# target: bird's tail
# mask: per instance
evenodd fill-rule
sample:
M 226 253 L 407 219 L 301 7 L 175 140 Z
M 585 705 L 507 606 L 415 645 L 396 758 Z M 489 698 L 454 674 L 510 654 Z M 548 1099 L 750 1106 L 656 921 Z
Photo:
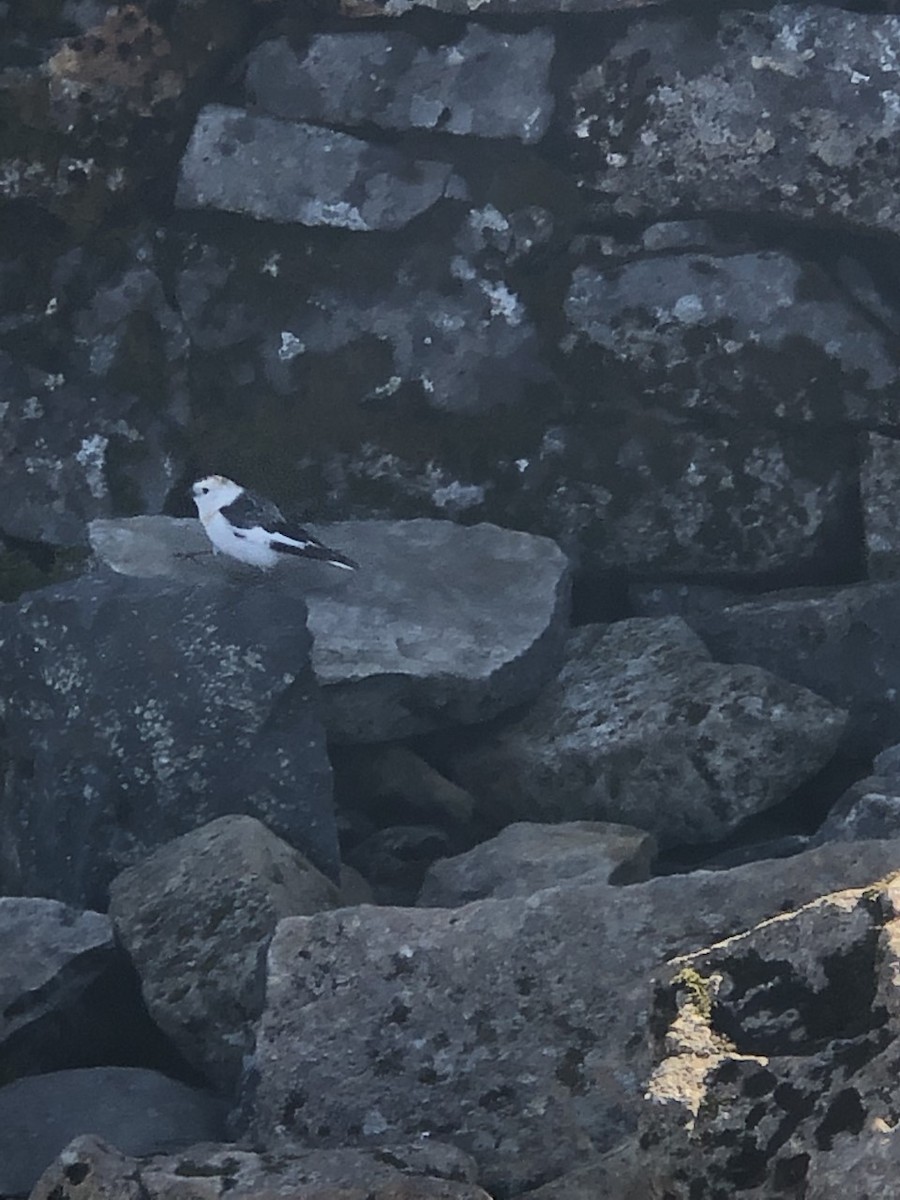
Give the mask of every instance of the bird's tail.
M 324 545 L 317 543 L 307 543 L 304 545 L 295 547 L 288 544 L 278 544 L 275 548 L 282 552 L 316 560 L 346 570 L 359 570 L 359 563 L 347 556 Z

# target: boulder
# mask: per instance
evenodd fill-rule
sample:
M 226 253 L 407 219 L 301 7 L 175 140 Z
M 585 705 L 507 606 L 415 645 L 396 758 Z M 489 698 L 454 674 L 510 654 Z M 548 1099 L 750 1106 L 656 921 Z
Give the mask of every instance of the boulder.
M 443 197 L 450 177 L 449 164 L 409 159 L 395 149 L 373 145 L 350 136 L 313 125 L 253 115 L 241 109 L 212 104 L 199 112 L 181 166 L 175 206 L 185 209 L 211 208 L 261 219 L 312 226 L 333 226 L 357 231 L 400 229 Z
M 732 831 L 744 818 L 777 804 L 826 763 L 839 743 L 847 716 L 821 697 L 753 666 L 718 664 L 684 622 L 675 617 L 658 620 L 636 618 L 605 626 L 585 626 L 572 633 L 563 670 L 519 721 L 488 734 L 455 755 L 452 772 L 490 814 L 502 820 L 618 820 L 655 833 L 663 845 L 716 841 Z
M 779 5 L 767 11 L 720 11 L 703 25 L 682 18 L 635 23 L 572 86 L 566 117 L 572 163 L 604 216 L 657 217 L 671 213 L 734 212 L 847 227 L 872 233 L 895 234 L 900 230 L 900 208 L 886 146 L 890 144 L 895 118 L 891 98 L 900 81 L 900 19 L 895 15 L 850 12 L 828 6 Z
M 110 1142 L 126 1154 L 143 1155 L 225 1138 L 223 1105 L 205 1093 L 151 1070 L 126 1067 L 100 1067 L 25 1077 L 0 1089 L 0 1193 L 6 1195 L 28 1194 L 41 1175 L 74 1137 L 91 1133 Z M 76 1182 L 80 1172 L 68 1177 L 69 1184 Z
M 721 944 L 672 960 L 659 982 L 651 1018 L 659 1060 L 649 1083 L 641 1140 L 651 1151 L 650 1175 L 672 1200 L 739 1193 L 751 1200 L 764 1200 L 776 1194 L 837 1198 L 842 1195 L 889 1196 L 895 1185 L 894 1121 L 890 1104 L 900 1050 L 896 990 L 900 878 L 895 874 L 868 888 L 841 891 L 771 920 Z
M 472 1161 L 451 1146 L 439 1144 L 387 1145 L 374 1151 L 343 1149 L 311 1151 L 293 1147 L 274 1157 L 227 1145 L 201 1144 L 186 1152 L 135 1159 L 91 1136 L 76 1138 L 44 1174 L 32 1193 L 31 1200 L 181 1200 L 201 1194 L 205 1200 L 271 1200 L 275 1196 L 301 1200 L 492 1200 L 474 1181 Z
M 606 883 L 619 884 L 642 882 L 649 878 L 651 864 L 656 852 L 655 839 L 643 831 L 627 826 L 601 822 L 577 821 L 554 824 L 514 823 L 468 852 L 434 862 L 426 873 L 417 904 L 424 907 L 456 907 L 478 899 L 524 897 L 543 888 L 555 886 L 589 874 Z
M 360 908 L 282 920 L 270 945 L 265 1008 L 242 1103 L 254 1139 L 273 1150 L 300 1140 L 307 1146 L 378 1145 L 388 1130 L 394 1139 L 416 1136 L 449 1137 L 477 1159 L 482 1186 L 508 1195 L 538 1186 L 612 1148 L 633 1130 L 651 1065 L 644 1028 L 652 973 L 669 956 L 715 941 L 839 887 L 865 885 L 900 863 L 898 842 L 831 845 L 788 859 L 714 872 L 656 878 L 624 888 L 590 879 L 506 900 L 479 900 L 457 909 Z
M 149 857 L 116 877 L 110 887 L 110 914 L 118 938 L 135 964 L 149 1013 L 189 1063 L 200 1070 L 223 1092 L 233 1090 L 253 1041 L 254 1026 L 262 1006 L 261 960 L 277 921 L 285 916 L 307 914 L 339 905 L 339 890 L 299 853 L 251 816 L 225 816 L 162 846 Z
M 318 720 L 302 598 L 294 594 L 277 607 L 269 590 L 216 582 L 189 587 L 172 580 L 126 578 L 109 572 L 27 594 L 17 605 L 0 606 L 0 674 L 9 763 L 0 800 L 0 876 L 7 890 L 42 893 L 74 903 L 104 907 L 109 880 L 163 843 L 224 813 L 257 815 L 329 875 L 337 876 L 338 853 L 324 732 Z
M 900 574 L 900 509 L 897 498 L 900 481 L 900 441 L 874 432 L 870 432 L 863 437 L 860 470 L 860 482 L 867 569 L 869 580 L 896 579 Z
M 233 577 L 238 585 L 268 597 L 271 621 L 289 621 L 302 593 L 309 610 L 309 625 L 313 638 L 312 665 L 321 688 L 321 714 L 330 738 L 339 743 L 384 741 L 462 723 L 478 723 L 533 697 L 558 668 L 567 625 L 569 581 L 567 558 L 551 540 L 489 525 L 464 528 L 447 521 L 350 521 L 331 528 L 314 527 L 321 536 L 362 564 L 353 576 L 321 564 L 291 560 L 267 575 L 206 553 L 208 544 L 199 521 L 162 518 L 137 518 L 95 522 L 90 529 L 93 549 L 114 570 L 130 577 L 166 577 L 184 582 Z
M 261 43 L 248 57 L 246 84 L 251 99 L 261 110 L 278 117 L 344 127 L 372 123 L 387 129 L 429 129 L 437 132 L 493 138 L 516 138 L 526 144 L 540 140 L 546 131 L 554 109 L 548 76 L 556 44 L 551 30 L 536 28 L 524 33 L 509 33 L 470 24 L 459 39 L 430 48 L 401 31 L 323 34 L 312 37 L 301 54 L 283 37 Z

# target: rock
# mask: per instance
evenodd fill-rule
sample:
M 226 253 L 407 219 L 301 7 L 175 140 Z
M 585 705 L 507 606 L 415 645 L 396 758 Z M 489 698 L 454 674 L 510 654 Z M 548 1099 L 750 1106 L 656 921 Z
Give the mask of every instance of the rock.
M 151 1070 L 121 1067 L 98 1067 L 89 1069 L 64 1071 L 24 1078 L 0 1089 L 0 1192 L 7 1196 L 29 1192 L 40 1176 L 75 1136 L 90 1133 L 109 1141 L 126 1154 L 144 1155 L 188 1146 L 193 1143 L 224 1138 L 224 1107 L 208 1095 Z
M 56 1029 L 79 1030 L 82 1053 L 96 1052 L 97 1040 L 86 1035 L 89 1005 L 96 1005 L 97 982 L 109 989 L 118 959 L 108 918 L 96 912 L 79 912 L 52 899 L 0 896 L 0 942 L 3 946 L 6 965 L 0 979 L 0 1052 L 5 1070 L 14 1072 L 39 1063 Z
M 865 885 L 900 863 L 897 842 L 832 845 L 789 859 L 723 871 L 663 877 L 621 888 L 598 882 L 572 883 L 507 900 L 481 900 L 456 909 L 361 908 L 287 919 L 279 924 L 269 950 L 266 1002 L 244 1100 L 253 1138 L 274 1150 L 300 1140 L 307 1146 L 378 1145 L 383 1137 L 448 1136 L 477 1160 L 482 1186 L 509 1195 L 542 1184 L 606 1151 L 633 1130 L 650 1064 L 644 1029 L 650 974 L 668 956 L 720 939 L 837 887 Z M 334 987 L 339 979 L 365 980 L 365 986 Z
M 350 136 L 311 125 L 252 115 L 241 109 L 209 104 L 200 112 L 181 164 L 176 206 L 184 209 L 211 208 L 261 219 L 315 226 L 331 226 L 354 230 L 399 230 L 442 198 L 450 177 L 449 164 L 408 159 L 396 150 L 370 144 Z
M 400 31 L 320 34 L 310 39 L 304 53 L 297 53 L 285 37 L 261 43 L 249 55 L 246 81 L 251 100 L 264 111 L 278 117 L 344 127 L 373 123 L 386 129 L 426 129 L 447 133 L 494 138 L 516 138 L 525 143 L 537 142 L 545 134 L 554 108 L 548 78 L 555 47 L 552 31 L 537 28 L 525 33 L 506 33 L 471 24 L 459 39 L 431 49 Z
M 897 499 L 900 476 L 900 441 L 871 432 L 863 437 L 863 456 L 860 468 L 860 483 L 868 578 L 874 580 L 894 579 L 900 576 L 900 510 Z
M 149 1013 L 185 1057 L 225 1093 L 234 1089 L 245 1057 L 252 1047 L 254 1026 L 262 1006 L 261 958 L 279 918 L 307 914 L 339 905 L 339 891 L 299 853 L 251 816 L 225 816 L 164 845 L 145 860 L 116 877 L 110 887 L 110 915 L 118 937 L 136 966 Z
M 339 10 L 343 16 L 366 17 L 379 16 L 394 17 L 403 16 L 417 8 L 460 16 L 477 16 L 496 15 L 508 17 L 542 15 L 551 16 L 558 13 L 598 13 L 627 12 L 650 5 L 654 0 L 340 0 Z
M 650 1195 L 646 1167 L 647 1151 L 640 1146 L 636 1137 L 630 1137 L 612 1150 L 594 1160 L 586 1166 L 570 1171 L 542 1186 L 517 1195 L 512 1200 L 580 1200 L 649 1200 Z
M 838 799 L 813 837 L 812 844 L 818 845 L 835 840 L 855 841 L 892 838 L 900 834 L 900 778 L 895 773 L 883 775 L 875 774 L 857 781 Z
M 227 1145 L 200 1145 L 181 1153 L 136 1160 L 88 1135 L 74 1140 L 41 1178 L 30 1200 L 176 1200 L 189 1194 L 209 1200 L 268 1200 L 277 1195 L 297 1200 L 491 1200 L 473 1181 L 472 1161 L 453 1147 L 439 1144 L 387 1145 L 376 1151 L 345 1149 L 307 1151 L 294 1147 L 274 1157 Z
M 620 821 L 657 834 L 663 845 L 715 841 L 733 830 L 744 818 L 777 804 L 826 763 L 838 745 L 847 716 L 820 697 L 752 666 L 715 664 L 699 640 L 678 617 L 655 620 L 637 618 L 606 626 L 585 626 L 571 634 L 565 666 L 522 719 L 456 754 L 452 772 L 488 812 L 502 819 Z
M 646 406 L 753 422 L 897 424 L 900 414 L 897 401 L 898 360 L 892 335 L 861 313 L 854 299 L 839 291 L 819 267 L 778 251 L 714 255 L 689 252 L 650 255 L 610 267 L 576 266 L 564 305 L 571 330 L 562 342 L 572 359 L 572 386 L 595 396 L 600 379 L 604 388 L 635 396 Z
M 472 796 L 450 780 L 406 745 L 362 746 L 354 750 L 346 749 L 334 764 L 336 798 L 342 806 L 380 813 L 399 810 L 430 820 L 441 820 L 457 825 L 467 825 L 473 817 L 474 803 Z
M 552 887 L 587 874 L 595 875 L 598 881 L 619 885 L 647 881 L 656 849 L 654 837 L 631 827 L 600 822 L 578 821 L 549 825 L 517 823 L 508 826 L 495 837 L 462 854 L 434 862 L 427 871 L 417 904 L 426 907 L 457 907 L 477 899 L 524 897 L 546 887 Z
M 900 672 L 900 645 L 896 617 L 900 584 L 886 582 L 825 589 L 804 589 L 767 593 L 689 619 L 716 659 L 726 662 L 750 663 L 776 672 L 785 679 L 810 689 L 848 711 L 850 720 L 841 745 L 847 753 L 862 760 L 900 738 L 900 716 L 892 692 Z
M 303 589 L 313 641 L 312 664 L 321 688 L 321 714 L 330 738 L 336 742 L 383 741 L 463 723 L 478 723 L 534 696 L 558 668 L 567 623 L 569 578 L 566 557 L 547 539 L 487 525 L 464 528 L 449 522 L 421 520 L 408 522 L 350 521 L 320 534 L 362 564 L 353 576 L 316 564 L 287 562 L 270 577 L 247 570 L 239 577 L 244 581 L 265 578 L 265 594 L 283 606 L 284 620 L 296 602 L 296 588 Z M 184 582 L 217 579 L 232 567 L 208 555 L 199 559 L 177 558 L 208 547 L 198 521 L 139 518 L 93 523 L 90 536 L 95 551 L 112 569 L 130 576 L 168 575 Z
M 893 1124 L 886 1098 L 891 1095 L 896 1068 L 898 1031 L 896 987 L 900 881 L 895 873 L 872 887 L 837 892 L 713 947 L 671 961 L 659 985 L 650 1021 L 660 1060 L 650 1082 L 642 1125 L 642 1144 L 653 1147 L 651 1172 L 673 1198 L 734 1194 L 758 1200 L 781 1194 L 837 1197 L 832 1152 L 842 1167 L 858 1158 L 873 1187 L 870 1191 L 854 1176 L 839 1176 L 854 1195 L 888 1195 L 893 1187 L 886 1135 Z M 816 1191 L 805 1185 L 811 1169 Z
M 134 396 L 102 390 L 89 391 L 78 383 L 67 383 L 62 376 L 27 369 L 0 350 L 0 484 L 4 497 L 0 533 L 14 538 L 70 546 L 87 544 L 87 522 L 96 517 L 107 516 L 132 503 L 149 511 L 160 511 L 171 487 L 175 471 L 163 447 L 174 429 L 172 422 L 145 407 Z
M 670 213 L 738 212 L 848 227 L 873 233 L 896 234 L 900 229 L 900 211 L 892 171 L 882 150 L 892 136 L 894 116 L 888 99 L 898 85 L 900 21 L 895 15 L 853 13 L 834 8 L 779 5 L 767 12 L 720 11 L 704 28 L 683 18 L 634 24 L 573 86 L 566 120 L 573 162 L 603 215 L 658 218 Z
M 208 582 L 188 588 L 171 580 L 119 578 L 109 573 L 30 593 L 17 605 L 0 606 L 0 671 L 8 763 L 0 807 L 0 875 L 7 890 L 48 894 L 70 902 L 104 907 L 108 883 L 116 874 L 171 838 L 229 812 L 254 814 L 303 851 L 321 870 L 337 876 L 338 856 L 324 733 L 316 715 L 303 598 L 286 594 L 279 610 L 268 589 Z

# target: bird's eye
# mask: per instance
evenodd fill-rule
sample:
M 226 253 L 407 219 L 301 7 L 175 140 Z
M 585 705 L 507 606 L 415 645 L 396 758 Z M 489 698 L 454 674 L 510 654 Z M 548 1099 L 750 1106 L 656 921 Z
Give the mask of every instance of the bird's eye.
M 202 494 L 208 494 L 210 489 L 208 488 L 210 487 L 203 487 L 200 489 Z

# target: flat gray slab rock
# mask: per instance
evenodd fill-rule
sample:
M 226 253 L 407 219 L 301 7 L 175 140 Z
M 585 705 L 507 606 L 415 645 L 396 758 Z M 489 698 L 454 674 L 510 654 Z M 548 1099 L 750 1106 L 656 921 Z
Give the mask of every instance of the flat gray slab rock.
M 651 973 L 673 955 L 712 943 L 839 887 L 866 885 L 900 862 L 900 842 L 831 845 L 787 860 L 761 862 L 727 871 L 664 877 L 622 888 L 602 883 L 575 883 L 508 900 L 481 900 L 457 909 L 361 908 L 283 920 L 269 950 L 266 1004 L 245 1099 L 253 1136 L 273 1149 L 298 1139 L 307 1146 L 371 1145 L 425 1134 L 451 1140 L 476 1158 L 483 1187 L 509 1195 L 543 1183 L 618 1144 L 634 1128 L 651 1062 L 646 1027 Z
M 679 617 L 658 620 L 639 618 L 604 626 L 583 626 L 569 640 L 565 667 L 520 721 L 456 755 L 452 775 L 491 812 L 502 819 L 619 821 L 653 832 L 663 843 L 699 843 L 721 839 L 746 817 L 776 804 L 824 765 L 837 748 L 847 715 L 819 696 L 757 667 L 714 663 L 704 645 Z
M 253 1026 L 263 1003 L 258 961 L 279 918 L 338 907 L 338 889 L 299 853 L 253 817 L 234 815 L 221 818 L 170 842 L 114 880 L 110 889 L 110 914 L 118 937 L 137 968 L 146 1005 L 154 1020 L 189 1061 L 224 1091 L 234 1088 L 245 1055 L 253 1046 Z
M 27 1194 L 65 1146 L 78 1135 L 92 1133 L 130 1154 L 151 1154 L 225 1137 L 223 1106 L 209 1095 L 150 1070 L 127 1067 L 97 1067 L 26 1077 L 0 1089 L 0 1193 L 6 1195 Z
M 205 553 L 209 546 L 198 520 L 143 517 L 93 522 L 89 531 L 94 552 L 111 568 L 126 575 L 172 577 L 189 583 L 231 576 L 258 594 L 301 595 L 308 606 L 313 668 L 322 690 L 322 719 L 332 740 L 346 742 L 384 741 L 462 723 L 481 722 L 532 698 L 559 668 L 568 615 L 569 575 L 566 557 L 551 539 L 487 525 L 468 527 L 435 520 L 345 522 L 317 532 L 362 565 L 353 575 L 319 564 L 290 560 L 266 574 Z M 200 552 L 196 559 L 177 557 Z
M 211 208 L 284 223 L 297 223 L 309 226 L 333 226 L 358 231 L 399 229 L 436 203 L 444 194 L 451 172 L 449 164 L 409 159 L 392 148 L 372 145 L 351 136 L 311 125 L 252 115 L 241 109 L 211 104 L 200 111 L 181 164 L 175 206 L 186 209 Z
M 250 53 L 247 70 L 247 88 L 257 105 L 277 117 L 344 126 L 373 123 L 389 129 L 425 128 L 439 132 L 495 138 L 516 138 L 528 144 L 542 138 L 554 110 L 548 77 L 555 47 L 553 33 L 542 28 L 516 35 L 471 24 L 460 39 L 431 49 L 402 31 L 324 34 L 311 38 L 303 53 L 296 52 L 286 37 L 264 42 Z
M 603 822 L 578 821 L 554 824 L 514 823 L 468 852 L 435 861 L 427 871 L 416 905 L 426 907 L 456 907 L 478 899 L 523 896 L 589 874 L 603 882 L 622 884 L 645 881 L 650 876 L 650 867 L 656 851 L 655 838 L 643 831 L 627 826 Z

